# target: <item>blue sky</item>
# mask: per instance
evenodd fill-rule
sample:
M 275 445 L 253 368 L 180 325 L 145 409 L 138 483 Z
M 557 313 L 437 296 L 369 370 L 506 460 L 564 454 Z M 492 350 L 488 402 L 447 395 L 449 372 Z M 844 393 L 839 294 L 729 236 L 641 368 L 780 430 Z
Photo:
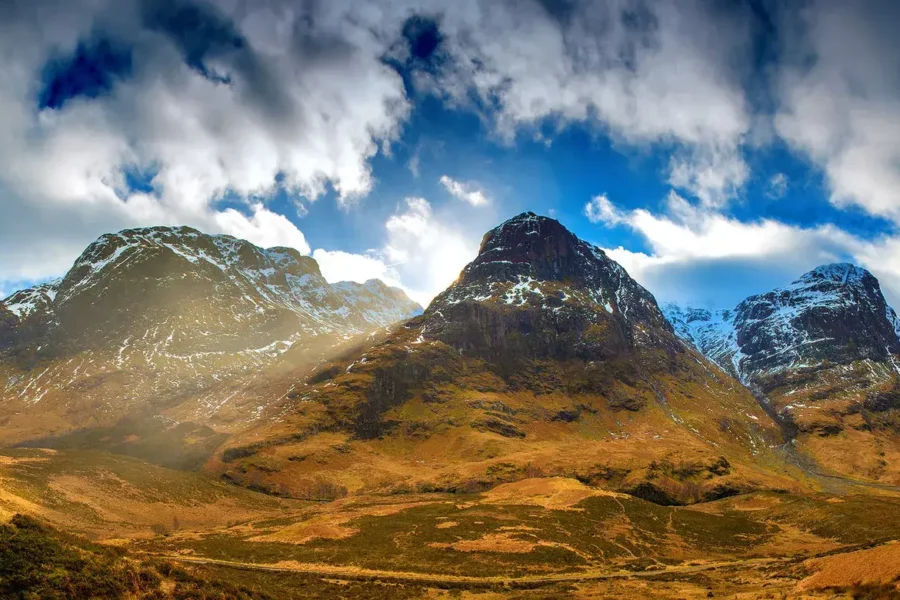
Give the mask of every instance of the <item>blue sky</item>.
M 0 225 L 0 292 L 61 275 L 87 243 L 108 230 L 159 224 L 189 224 L 209 232 L 234 234 L 264 246 L 289 245 L 315 256 L 329 280 L 381 277 L 424 303 L 450 282 L 474 254 L 483 232 L 524 209 L 557 218 L 579 236 L 604 248 L 660 299 L 710 307 L 730 307 L 745 296 L 784 284 L 823 262 L 853 261 L 875 272 L 892 302 L 900 301 L 900 57 L 892 28 L 899 9 L 889 2 L 816 0 L 788 5 L 766 0 L 579 0 L 350 2 L 306 3 L 284 0 L 257 3 L 217 0 L 35 2 L 8 3 L 0 29 L 0 107 L 0 200 L 8 217 Z

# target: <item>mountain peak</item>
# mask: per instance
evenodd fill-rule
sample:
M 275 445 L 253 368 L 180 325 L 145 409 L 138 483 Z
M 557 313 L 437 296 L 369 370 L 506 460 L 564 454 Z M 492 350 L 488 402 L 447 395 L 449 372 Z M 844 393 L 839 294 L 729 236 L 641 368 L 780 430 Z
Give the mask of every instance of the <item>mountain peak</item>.
M 671 328 L 660 311 L 653 296 L 636 282 L 600 249 L 580 239 L 555 220 L 526 211 L 491 230 L 484 236 L 478 256 L 464 268 L 458 280 L 433 301 L 426 312 L 425 335 L 440 338 L 456 346 L 490 354 L 509 345 L 509 336 L 530 335 L 535 339 L 524 343 L 512 353 L 521 355 L 594 358 L 617 355 L 640 346 L 674 347 Z
M 461 281 L 476 281 L 484 278 L 517 282 L 521 276 L 543 281 L 561 281 L 566 279 L 589 277 L 598 263 L 604 263 L 607 268 L 614 271 L 621 269 L 617 264 L 607 259 L 602 250 L 578 238 L 558 221 L 528 211 L 508 220 L 486 233 L 482 240 L 478 256 L 463 270 Z
M 680 337 L 693 344 L 708 357 L 746 382 L 760 382 L 786 370 L 823 364 L 847 364 L 857 360 L 892 361 L 891 356 L 900 352 L 900 322 L 892 308 L 887 305 L 877 279 L 865 269 L 848 263 L 834 263 L 816 267 L 785 287 L 748 297 L 733 310 L 709 311 L 666 305 L 664 311 Z
M 187 414 L 211 419 L 222 411 L 241 421 L 259 418 L 265 401 L 253 398 L 254 412 L 237 410 L 233 390 L 213 402 L 212 396 L 223 381 L 239 381 L 285 359 L 305 364 L 354 336 L 369 333 L 420 314 L 422 308 L 399 290 L 372 279 L 365 284 L 333 285 L 322 277 L 316 260 L 288 247 L 263 248 L 228 235 L 208 235 L 188 227 L 147 227 L 102 235 L 86 248 L 63 279 L 16 292 L 0 303 L 0 368 L 14 369 L 0 400 L 21 416 L 19 421 L 0 423 L 0 433 L 19 435 L 45 427 L 43 414 L 61 414 L 72 428 L 114 420 L 136 412 L 151 414 L 170 403 L 185 403 Z M 91 410 L 74 410 L 72 406 L 92 406 Z
M 792 285 L 824 282 L 839 283 L 843 284 L 850 283 L 858 283 L 867 278 L 875 279 L 872 274 L 864 268 L 848 263 L 833 263 L 819 266 L 803 275 L 795 281 Z
M 372 283 L 347 290 L 329 284 L 322 276 L 317 261 L 293 248 L 281 247 L 263 248 L 229 235 L 209 235 L 187 226 L 159 226 L 128 229 L 100 236 L 85 249 L 62 280 L 16 293 L 2 304 L 19 319 L 42 317 L 42 327 L 32 326 L 29 331 L 65 329 L 64 340 L 77 346 L 116 343 L 141 335 L 144 339 L 163 334 L 156 321 L 168 319 L 169 326 L 175 327 L 175 334 L 163 336 L 170 341 L 184 337 L 184 347 L 192 346 L 197 351 L 209 351 L 223 335 L 236 346 L 270 343 L 272 336 L 291 337 L 298 331 L 335 335 L 348 335 L 362 332 L 419 314 L 422 309 L 402 292 Z M 202 333 L 188 334 L 194 328 L 200 328 Z

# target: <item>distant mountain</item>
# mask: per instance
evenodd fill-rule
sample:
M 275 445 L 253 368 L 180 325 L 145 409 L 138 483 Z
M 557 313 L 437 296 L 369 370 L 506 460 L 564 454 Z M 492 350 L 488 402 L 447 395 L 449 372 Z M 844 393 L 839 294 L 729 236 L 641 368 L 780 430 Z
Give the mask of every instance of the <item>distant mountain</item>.
M 887 361 L 900 352 L 897 315 L 886 303 L 876 278 L 866 270 L 849 264 L 832 264 L 819 267 L 805 274 L 787 287 L 747 298 L 732 310 L 713 311 L 693 309 L 682 309 L 675 305 L 666 305 L 663 310 L 681 337 L 695 346 L 718 364 L 742 380 L 762 384 L 765 378 L 791 368 L 812 366 L 827 361 L 834 363 L 849 363 L 859 360 Z
M 900 405 L 899 379 L 900 321 L 883 296 L 877 279 L 865 269 L 849 264 L 831 264 L 818 267 L 787 286 L 747 298 L 731 310 L 713 311 L 666 305 L 663 309 L 678 335 L 718 365 L 764 396 L 770 408 L 798 430 L 798 443 L 833 469 L 857 475 L 900 481 L 900 468 L 888 465 L 884 448 L 900 443 L 900 416 L 893 413 Z
M 232 481 L 274 493 L 303 497 L 325 484 L 355 492 L 414 490 L 476 491 L 537 474 L 565 475 L 669 505 L 731 495 L 745 489 L 781 485 L 780 475 L 755 464 L 782 442 L 778 428 L 748 391 L 679 342 L 652 296 L 601 250 L 581 240 L 556 221 L 524 212 L 486 233 L 477 256 L 448 289 L 435 298 L 422 316 L 339 357 L 306 379 L 296 381 L 290 395 L 296 400 L 276 421 L 262 422 L 235 436 L 209 468 Z
M 356 335 L 365 334 L 420 313 L 422 309 L 399 290 L 379 282 L 330 284 L 323 278 L 315 260 L 289 248 L 261 249 L 246 241 L 223 235 L 207 235 L 186 227 L 152 227 L 105 235 L 89 245 L 62 279 L 14 293 L 0 304 L 0 367 L 6 383 L 0 395 L 0 438 L 15 440 L 114 423 L 118 418 L 142 412 L 177 411 L 176 406 L 198 401 L 191 416 L 201 421 L 213 420 L 229 396 L 215 389 L 246 375 L 254 375 L 283 358 L 289 350 L 295 355 L 303 349 L 316 349 L 306 360 Z M 231 415 L 228 419 L 253 420 L 265 407 L 257 404 L 255 413 Z

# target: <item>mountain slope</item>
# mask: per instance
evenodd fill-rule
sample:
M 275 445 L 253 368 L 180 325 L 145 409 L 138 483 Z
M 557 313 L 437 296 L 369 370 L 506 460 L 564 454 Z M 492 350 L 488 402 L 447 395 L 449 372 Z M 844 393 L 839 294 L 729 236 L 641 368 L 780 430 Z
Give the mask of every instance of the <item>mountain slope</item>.
M 8 442 L 80 428 L 110 425 L 127 414 L 155 413 L 195 399 L 277 363 L 290 348 L 295 356 L 303 349 L 310 350 L 308 361 L 354 335 L 364 334 L 422 311 L 400 291 L 379 282 L 328 284 L 314 260 L 288 248 L 263 249 L 229 236 L 204 234 L 186 227 L 154 227 L 104 235 L 89 246 L 62 279 L 15 293 L 0 304 L 0 372 L 6 382 L 0 398 L 0 432 Z M 194 416 L 203 421 L 213 420 L 227 394 L 212 395 Z M 245 414 L 238 419 L 248 421 L 259 414 Z
M 665 312 L 681 337 L 693 344 L 716 362 L 743 380 L 756 383 L 782 371 L 823 362 L 849 363 L 858 360 L 889 361 L 893 355 L 900 353 L 900 342 L 897 335 L 897 316 L 884 299 L 877 279 L 864 269 L 847 264 L 833 264 L 819 267 L 807 273 L 787 287 L 747 298 L 733 310 L 715 312 L 666 306 Z
M 301 497 L 325 484 L 355 492 L 417 490 L 473 491 L 536 474 L 564 475 L 665 503 L 683 503 L 733 494 L 742 489 L 785 484 L 778 473 L 764 466 L 773 460 L 769 449 L 781 442 L 778 429 L 747 390 L 679 342 L 651 296 L 600 250 L 578 239 L 556 221 L 525 212 L 487 233 L 477 258 L 465 268 L 458 280 L 432 302 L 423 315 L 338 357 L 307 380 L 295 382 L 294 403 L 278 417 L 238 435 L 208 468 L 235 482 L 276 493 Z
M 671 354 L 676 348 L 671 328 L 660 312 L 652 295 L 632 280 L 622 268 L 599 249 L 577 238 L 556 221 L 526 213 L 487 233 L 475 260 L 466 267 L 456 282 L 432 302 L 425 314 L 424 335 L 488 358 L 526 357 L 564 359 L 573 358 L 600 359 L 638 350 L 654 348 Z
M 768 407 L 797 432 L 796 445 L 824 465 L 839 472 L 896 483 L 900 480 L 900 468 L 893 467 L 893 458 L 900 458 L 900 415 L 895 413 L 900 406 L 897 356 L 900 352 L 895 311 L 886 304 L 877 279 L 866 270 L 847 264 L 831 264 L 814 269 L 786 287 L 749 297 L 732 310 L 712 311 L 666 306 L 664 310 L 678 334 L 723 368 L 765 397 Z

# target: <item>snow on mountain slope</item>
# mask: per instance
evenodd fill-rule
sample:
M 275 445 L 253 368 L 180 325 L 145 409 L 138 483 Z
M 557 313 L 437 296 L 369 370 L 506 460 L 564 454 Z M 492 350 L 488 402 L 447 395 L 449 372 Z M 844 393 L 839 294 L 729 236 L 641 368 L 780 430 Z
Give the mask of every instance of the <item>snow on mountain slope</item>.
M 900 413 L 900 344 L 897 315 L 884 299 L 877 279 L 864 269 L 848 264 L 829 264 L 810 271 L 786 287 L 749 297 L 731 311 L 707 311 L 667 305 L 664 310 L 679 336 L 759 393 L 768 412 L 777 414 L 792 438 L 791 451 L 804 454 L 823 470 L 897 485 L 900 481 Z
M 364 334 L 419 314 L 422 309 L 401 291 L 378 282 L 329 284 L 322 276 L 315 260 L 289 248 L 263 249 L 227 235 L 207 235 L 187 227 L 151 227 L 104 235 L 86 248 L 63 279 L 17 292 L 0 303 L 0 377 L 7 376 L 0 398 L 0 412 L 27 413 L 22 406 L 56 404 L 62 428 L 73 423 L 83 426 L 142 408 L 150 401 L 159 405 L 202 395 L 210 412 L 218 411 L 224 401 L 209 390 L 237 377 L 252 376 L 279 360 L 290 349 L 324 351 L 353 336 Z M 73 415 L 79 403 L 103 408 L 93 414 Z
M 290 248 L 261 249 L 245 241 L 224 235 L 206 235 L 187 227 L 156 227 L 124 231 L 103 236 L 88 247 L 59 285 L 59 294 L 54 308 L 63 314 L 71 303 L 81 311 L 85 308 L 78 298 L 88 296 L 92 306 L 110 295 L 119 306 L 122 300 L 142 302 L 144 298 L 131 296 L 134 273 L 154 281 L 154 287 L 170 290 L 192 287 L 199 292 L 211 292 L 204 302 L 228 298 L 228 305 L 221 307 L 236 321 L 265 321 L 266 314 L 292 313 L 302 328 L 312 328 L 319 332 L 346 335 L 358 333 L 415 315 L 422 310 L 399 290 L 374 295 L 367 287 L 332 286 L 323 278 L 315 261 Z M 185 287 L 174 278 L 190 281 Z M 204 294 L 187 294 L 191 300 Z M 157 304 L 169 298 L 152 298 Z
M 620 265 L 608 258 L 602 250 L 578 238 L 555 220 L 524 212 L 484 235 L 478 256 L 465 268 L 456 282 L 434 299 L 425 312 L 424 338 L 439 338 L 464 347 L 502 348 L 516 341 L 519 336 L 531 335 L 534 339 L 522 340 L 521 351 L 526 346 L 538 355 L 599 357 L 605 354 L 616 355 L 627 349 L 658 347 L 672 349 L 676 343 L 670 326 L 661 313 L 652 295 L 632 279 Z
M 816 268 L 785 287 L 747 298 L 732 310 L 711 311 L 667 305 L 662 309 L 681 338 L 692 344 L 712 360 L 745 382 L 751 382 L 786 370 L 814 366 L 827 361 L 844 364 L 859 360 L 888 361 L 900 351 L 898 319 L 883 297 L 877 279 L 864 269 L 848 264 L 830 264 Z

